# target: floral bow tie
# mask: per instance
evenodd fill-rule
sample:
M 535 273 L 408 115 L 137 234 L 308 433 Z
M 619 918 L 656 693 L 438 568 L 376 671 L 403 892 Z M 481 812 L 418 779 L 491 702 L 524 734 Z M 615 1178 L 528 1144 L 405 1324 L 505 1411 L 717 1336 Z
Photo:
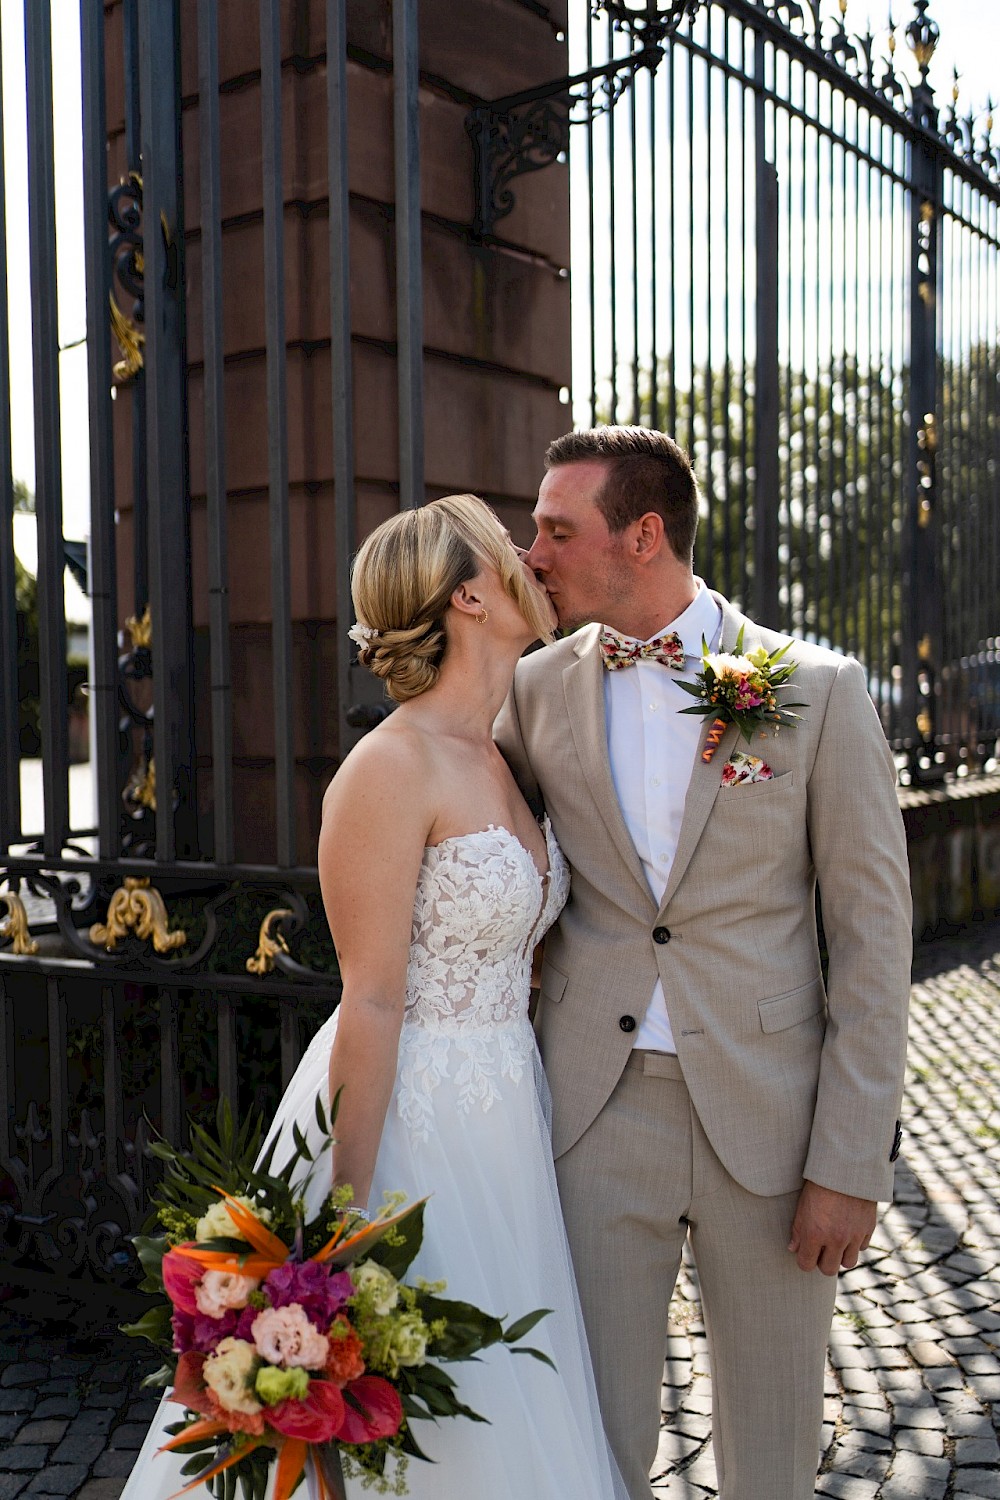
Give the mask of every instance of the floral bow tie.
M 683 670 L 685 662 L 685 651 L 681 637 L 675 632 L 670 632 L 645 643 L 625 638 L 608 627 L 603 627 L 598 641 L 605 669 L 616 670 L 632 666 L 641 660 L 654 661 L 676 670 Z

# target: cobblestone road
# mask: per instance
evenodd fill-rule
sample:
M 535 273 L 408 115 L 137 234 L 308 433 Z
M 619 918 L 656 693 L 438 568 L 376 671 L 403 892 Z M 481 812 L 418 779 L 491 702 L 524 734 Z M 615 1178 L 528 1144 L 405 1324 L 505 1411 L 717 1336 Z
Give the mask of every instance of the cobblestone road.
M 896 1202 L 884 1217 L 862 1265 L 843 1276 L 830 1349 L 822 1462 L 816 1495 L 856 1500 L 1000 1500 L 1000 998 L 1000 927 L 978 937 L 925 950 L 918 959 L 913 997 L 904 1154 L 897 1169 Z M 144 1369 L 136 1345 L 117 1336 L 110 1321 L 82 1333 L 73 1307 L 17 1298 L 0 1309 L 0 1500 L 21 1496 L 117 1500 L 156 1401 L 138 1388 Z M 711 1405 L 705 1341 L 694 1269 L 686 1268 L 674 1303 L 663 1392 L 663 1427 L 654 1485 L 655 1495 L 677 1500 L 704 1500 L 717 1494 L 711 1450 Z
M 850 1500 L 1000 1500 L 1000 1034 L 1000 931 L 995 927 L 978 938 L 924 950 L 918 957 L 912 998 L 904 1150 L 897 1167 L 895 1198 L 860 1266 L 843 1275 L 830 1344 L 822 1460 L 816 1494 Z M 671 1500 L 700 1500 L 717 1494 L 711 1447 L 711 1407 L 706 1346 L 694 1270 L 686 1266 L 673 1308 L 662 1405 L 664 1417 L 653 1492 Z

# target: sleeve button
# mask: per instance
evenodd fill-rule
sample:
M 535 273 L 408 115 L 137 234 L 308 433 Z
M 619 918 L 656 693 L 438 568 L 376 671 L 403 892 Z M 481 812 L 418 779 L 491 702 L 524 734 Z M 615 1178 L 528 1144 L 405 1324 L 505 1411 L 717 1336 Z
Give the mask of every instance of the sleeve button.
M 654 928 L 652 934 L 654 942 L 661 945 L 668 943 L 671 938 L 671 933 L 669 929 L 662 926 Z
M 621 1030 L 626 1033 L 630 1033 L 634 1031 L 636 1027 L 636 1019 L 632 1016 L 627 1014 L 620 1017 L 619 1024 Z

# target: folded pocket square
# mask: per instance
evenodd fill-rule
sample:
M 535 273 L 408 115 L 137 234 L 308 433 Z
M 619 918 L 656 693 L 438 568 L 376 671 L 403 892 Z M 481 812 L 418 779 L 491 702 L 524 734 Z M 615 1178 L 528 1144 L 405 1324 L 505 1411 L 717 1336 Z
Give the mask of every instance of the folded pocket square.
M 734 751 L 730 758 L 723 768 L 721 786 L 726 788 L 773 779 L 774 773 L 768 764 L 760 758 L 740 751 Z

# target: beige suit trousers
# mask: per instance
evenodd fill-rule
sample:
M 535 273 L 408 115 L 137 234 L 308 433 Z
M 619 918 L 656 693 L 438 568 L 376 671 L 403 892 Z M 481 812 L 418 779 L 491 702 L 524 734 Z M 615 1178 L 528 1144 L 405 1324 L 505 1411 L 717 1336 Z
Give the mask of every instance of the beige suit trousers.
M 649 1471 L 656 1455 L 669 1305 L 686 1235 L 690 1236 L 702 1292 L 713 1380 L 713 1439 L 722 1500 L 813 1500 L 822 1416 L 823 1368 L 837 1279 L 800 1271 L 786 1248 L 798 1192 L 763 1198 L 746 1191 L 724 1170 L 694 1112 L 677 1058 L 636 1051 L 607 1104 L 578 1142 L 555 1163 L 607 1432 L 632 1500 L 650 1500 Z

